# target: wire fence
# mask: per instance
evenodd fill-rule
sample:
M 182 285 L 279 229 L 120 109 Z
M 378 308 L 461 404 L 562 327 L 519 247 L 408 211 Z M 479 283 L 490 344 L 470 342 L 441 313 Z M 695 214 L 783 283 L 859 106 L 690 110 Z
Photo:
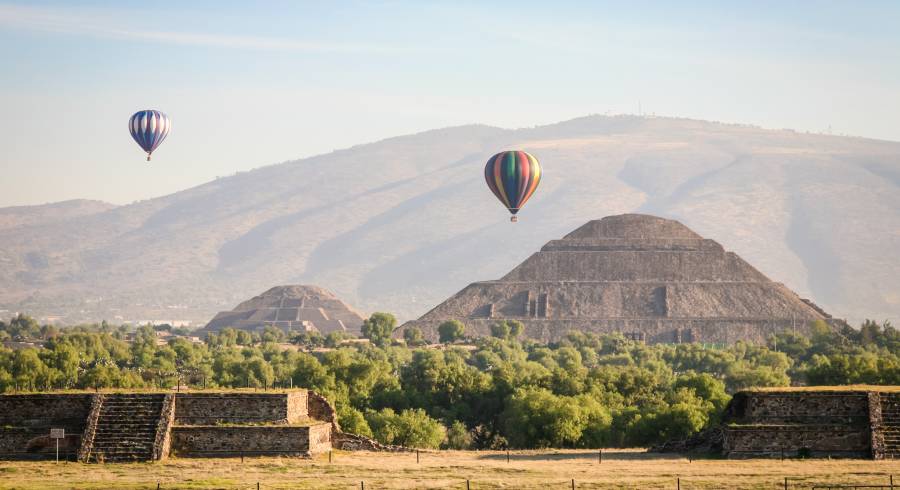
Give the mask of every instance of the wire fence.
M 869 474 L 865 481 L 851 482 L 823 482 L 812 476 L 798 476 L 774 477 L 770 480 L 772 489 L 799 490 L 900 490 L 900 480 L 896 486 L 892 474 Z M 602 451 L 577 453 L 577 458 L 567 454 L 532 454 L 507 450 L 482 456 L 491 460 L 520 465 L 529 461 L 548 460 L 563 462 L 568 459 L 576 459 L 581 462 L 590 461 L 596 465 L 602 465 L 605 461 L 621 461 L 616 453 L 606 454 Z M 604 488 L 610 484 L 609 479 L 599 480 L 583 476 L 578 478 L 529 481 L 529 485 L 552 490 L 567 490 Z M 664 487 L 676 490 L 733 490 L 739 487 L 733 485 L 717 486 L 709 480 L 714 475 L 700 476 L 692 477 L 672 476 L 671 486 L 663 481 Z M 499 484 L 503 486 L 502 475 L 495 478 L 451 478 L 456 482 L 446 485 L 429 485 L 425 488 L 436 490 L 496 488 Z M 389 476 L 371 480 L 348 481 L 347 477 L 339 478 L 333 482 L 326 483 L 311 475 L 310 480 L 329 487 L 365 490 L 377 489 L 377 483 L 392 480 Z M 209 454 L 212 458 L 231 457 L 244 463 L 245 457 L 277 456 L 296 457 L 297 452 L 247 450 L 238 452 L 228 451 L 225 455 Z M 255 490 L 291 488 L 284 478 L 268 485 L 263 479 L 249 484 L 225 485 L 216 484 L 216 488 L 231 490 Z M 35 453 L 0 453 L 0 460 L 37 461 L 52 462 L 57 457 L 55 453 L 42 451 Z M 78 463 L 76 450 L 60 450 L 58 464 Z M 416 464 L 420 464 L 440 452 L 416 450 L 410 457 L 414 455 Z M 176 481 L 157 481 L 156 486 L 157 490 L 183 488 L 183 484 Z M 322 462 L 333 463 L 341 458 L 340 452 L 329 451 L 320 455 Z M 641 488 L 640 484 L 628 481 L 624 476 L 615 488 Z M 659 488 L 660 479 L 655 479 L 653 488 Z M 758 481 L 753 488 L 760 488 Z M 686 458 L 689 462 L 698 460 Z
M 875 484 L 826 484 L 800 483 L 792 484 L 788 476 L 786 484 L 784 480 L 772 481 L 772 488 L 785 488 L 798 490 L 900 490 L 900 486 L 895 486 L 891 483 L 879 485 Z M 590 480 L 579 480 L 574 478 L 567 480 L 557 480 L 537 481 L 531 482 L 536 486 L 550 490 L 577 490 L 581 488 L 597 488 L 598 483 Z M 439 486 L 430 485 L 426 488 L 433 490 L 477 490 L 481 488 L 496 488 L 497 481 L 482 481 L 470 479 L 460 480 L 455 484 Z M 672 483 L 671 488 L 675 490 L 690 490 L 694 489 L 711 490 L 734 490 L 740 487 L 730 486 L 711 486 L 706 483 L 696 483 L 677 477 Z M 281 489 L 285 488 L 284 483 L 269 485 L 263 482 L 259 482 L 249 485 L 245 484 L 229 487 L 216 486 L 228 490 L 264 490 L 277 488 Z M 361 479 L 359 482 L 346 482 L 345 489 L 376 490 L 378 487 Z M 178 483 L 164 483 L 157 482 L 156 490 L 173 489 L 181 487 Z M 616 488 L 629 488 L 623 486 Z M 627 485 L 623 480 L 622 485 Z

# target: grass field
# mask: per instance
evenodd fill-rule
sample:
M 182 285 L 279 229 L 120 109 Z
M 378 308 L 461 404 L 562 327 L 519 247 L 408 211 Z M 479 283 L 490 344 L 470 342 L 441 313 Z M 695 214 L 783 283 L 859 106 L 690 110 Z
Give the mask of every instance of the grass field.
M 155 463 L 90 465 L 46 462 L 0 462 L 0 488 L 81 489 L 156 489 L 189 488 L 255 489 L 258 482 L 261 489 L 360 489 L 363 481 L 367 490 L 390 489 L 466 489 L 467 478 L 471 489 L 570 489 L 574 478 L 577 489 L 676 489 L 678 477 L 681 489 L 783 489 L 785 477 L 789 477 L 789 489 L 808 489 L 819 483 L 887 485 L 891 474 L 896 474 L 900 484 L 900 461 L 838 460 L 690 460 L 675 456 L 648 455 L 639 450 L 604 450 L 602 465 L 596 451 L 513 451 L 508 464 L 506 452 L 446 451 L 421 453 L 419 464 L 414 453 L 334 452 L 331 464 L 326 453 L 309 459 L 271 457 L 239 459 L 176 459 Z

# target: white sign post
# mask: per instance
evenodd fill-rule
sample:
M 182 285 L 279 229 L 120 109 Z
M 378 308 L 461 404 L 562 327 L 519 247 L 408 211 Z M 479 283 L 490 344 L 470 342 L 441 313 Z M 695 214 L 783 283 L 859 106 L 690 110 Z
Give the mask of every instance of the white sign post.
M 57 429 L 51 428 L 50 431 L 50 438 L 55 439 L 56 441 L 56 462 L 58 465 L 59 455 L 59 440 L 65 438 L 65 429 L 61 428 Z

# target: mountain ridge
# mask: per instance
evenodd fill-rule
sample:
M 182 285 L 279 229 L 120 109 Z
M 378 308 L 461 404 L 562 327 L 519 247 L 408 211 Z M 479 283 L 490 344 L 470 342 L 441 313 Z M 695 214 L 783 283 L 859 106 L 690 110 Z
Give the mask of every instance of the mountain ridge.
M 900 206 L 896 193 L 900 171 L 900 143 L 854 137 L 819 135 L 687 119 L 587 116 L 555 124 L 513 130 L 481 125 L 465 125 L 399 136 L 224 177 L 172 194 L 59 221 L 9 227 L 0 254 L 0 309 L 21 310 L 72 321 L 91 320 L 186 319 L 202 325 L 215 313 L 274 285 L 292 283 L 319 284 L 366 311 L 393 310 L 402 318 L 414 318 L 470 282 L 497 276 L 551 239 L 591 219 L 632 211 L 672 217 L 746 257 L 771 277 L 810 297 L 838 317 L 899 317 L 900 281 L 888 273 L 898 267 L 889 250 L 900 249 Z M 536 154 L 545 168 L 544 182 L 522 213 L 523 223 L 509 225 L 504 211 L 483 187 L 482 164 L 493 152 L 517 146 Z

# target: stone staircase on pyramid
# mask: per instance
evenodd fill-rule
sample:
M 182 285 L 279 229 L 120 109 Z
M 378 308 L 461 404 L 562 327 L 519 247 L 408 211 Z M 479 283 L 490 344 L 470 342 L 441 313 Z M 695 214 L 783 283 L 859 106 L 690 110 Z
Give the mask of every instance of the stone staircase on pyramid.
M 166 394 L 109 394 L 103 396 L 92 442 L 84 458 L 89 461 L 106 462 L 147 461 L 158 459 L 154 457 L 154 447 L 166 398 Z
M 885 457 L 891 459 L 900 458 L 900 393 L 883 393 L 881 395 L 882 420 L 885 449 Z

